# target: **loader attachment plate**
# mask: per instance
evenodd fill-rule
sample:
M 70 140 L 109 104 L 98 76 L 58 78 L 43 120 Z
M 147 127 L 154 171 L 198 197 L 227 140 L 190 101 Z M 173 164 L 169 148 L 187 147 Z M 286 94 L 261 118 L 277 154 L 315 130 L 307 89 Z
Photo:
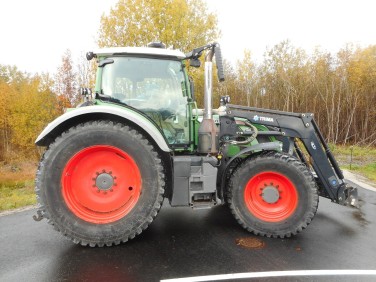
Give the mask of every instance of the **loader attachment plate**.
M 339 204 L 347 206 L 351 206 L 357 208 L 359 208 L 358 189 L 346 184 L 342 184 L 343 188 L 341 186 L 340 189 L 338 191 L 338 198 Z

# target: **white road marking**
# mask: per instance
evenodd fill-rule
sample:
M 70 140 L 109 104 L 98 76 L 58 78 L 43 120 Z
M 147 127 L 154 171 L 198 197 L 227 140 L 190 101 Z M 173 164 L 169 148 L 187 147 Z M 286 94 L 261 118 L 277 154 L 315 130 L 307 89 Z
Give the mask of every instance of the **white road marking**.
M 354 276 L 365 275 L 372 276 L 376 276 L 376 270 L 299 270 L 295 271 L 281 271 L 259 272 L 240 273 L 228 274 L 217 275 L 201 276 L 169 279 L 161 280 L 161 282 L 189 282 L 210 281 L 214 281 L 234 279 L 255 278 L 277 277 L 300 276 L 332 276 L 336 275 L 345 276 L 351 275 Z
M 26 206 L 21 208 L 10 210 L 0 212 L 0 217 L 3 216 L 5 216 L 21 212 L 33 209 L 36 209 L 37 207 L 37 205 L 29 205 L 31 206 Z

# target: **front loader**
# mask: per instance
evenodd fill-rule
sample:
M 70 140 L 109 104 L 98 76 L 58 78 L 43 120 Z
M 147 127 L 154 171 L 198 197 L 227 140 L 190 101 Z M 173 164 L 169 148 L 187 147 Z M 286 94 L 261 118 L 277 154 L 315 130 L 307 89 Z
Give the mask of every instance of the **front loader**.
M 214 57 L 219 80 L 224 81 L 224 75 L 220 47 L 217 42 L 197 48 L 186 54 L 176 50 L 165 49 L 163 43 L 153 43 L 146 47 L 107 48 L 87 53 L 87 60 L 96 59 L 98 63 L 95 90 L 83 89 L 84 102 L 51 122 L 37 138 L 36 145 L 47 147 L 38 169 L 36 180 L 36 191 L 39 204 L 37 220 L 45 218 L 60 232 L 77 244 L 93 246 L 116 245 L 133 238 L 147 228 L 156 216 L 166 198 L 172 207 L 190 206 L 194 209 L 204 209 L 223 204 L 228 205 L 236 220 L 247 230 L 257 235 L 283 238 L 295 235 L 307 227 L 316 213 L 320 196 L 328 198 L 336 204 L 357 206 L 357 190 L 345 183 L 344 178 L 311 113 L 295 113 L 233 105 L 229 103 L 229 97 L 222 97 L 218 108 L 212 107 L 212 70 Z M 187 66 L 200 67 L 201 63 L 199 59 L 205 53 L 204 109 L 197 109 L 194 93 L 194 86 L 187 73 Z

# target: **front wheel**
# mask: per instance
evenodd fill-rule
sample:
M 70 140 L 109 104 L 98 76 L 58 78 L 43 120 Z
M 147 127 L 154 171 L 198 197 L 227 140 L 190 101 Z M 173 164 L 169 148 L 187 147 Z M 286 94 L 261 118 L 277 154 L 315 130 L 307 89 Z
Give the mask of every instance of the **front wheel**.
M 59 136 L 46 152 L 42 160 L 37 174 L 36 189 L 42 213 L 56 229 L 75 242 L 83 245 L 98 246 L 118 244 L 134 237 L 142 232 L 153 220 L 160 208 L 163 200 L 164 186 L 164 176 L 160 158 L 154 148 L 141 133 L 127 126 L 106 121 L 84 123 L 73 128 Z
M 268 152 L 245 160 L 234 172 L 231 177 L 228 194 L 228 200 L 230 208 L 237 221 L 247 230 L 257 235 L 282 238 L 297 234 L 307 227 L 312 220 L 317 210 L 319 198 L 316 184 L 311 174 L 305 165 L 289 155 L 273 152 Z

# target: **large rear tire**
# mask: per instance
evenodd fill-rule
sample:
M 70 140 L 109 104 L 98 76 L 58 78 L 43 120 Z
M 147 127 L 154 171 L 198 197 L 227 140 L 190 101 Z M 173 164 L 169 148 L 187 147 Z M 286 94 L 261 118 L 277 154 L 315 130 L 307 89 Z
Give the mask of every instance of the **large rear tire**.
M 147 228 L 159 211 L 162 203 L 165 183 L 163 170 L 160 158 L 154 148 L 141 133 L 127 126 L 106 121 L 97 121 L 81 124 L 68 130 L 55 140 L 46 152 L 41 162 L 37 173 L 36 184 L 36 190 L 42 214 L 55 228 L 77 244 L 94 246 L 115 245 L 133 238 Z
M 238 222 L 247 230 L 257 235 L 282 238 L 297 234 L 308 226 L 316 213 L 319 199 L 316 184 L 311 174 L 305 165 L 289 155 L 273 152 L 267 152 L 248 159 L 238 166 L 232 175 L 230 181 L 228 195 L 228 200 L 231 211 Z

